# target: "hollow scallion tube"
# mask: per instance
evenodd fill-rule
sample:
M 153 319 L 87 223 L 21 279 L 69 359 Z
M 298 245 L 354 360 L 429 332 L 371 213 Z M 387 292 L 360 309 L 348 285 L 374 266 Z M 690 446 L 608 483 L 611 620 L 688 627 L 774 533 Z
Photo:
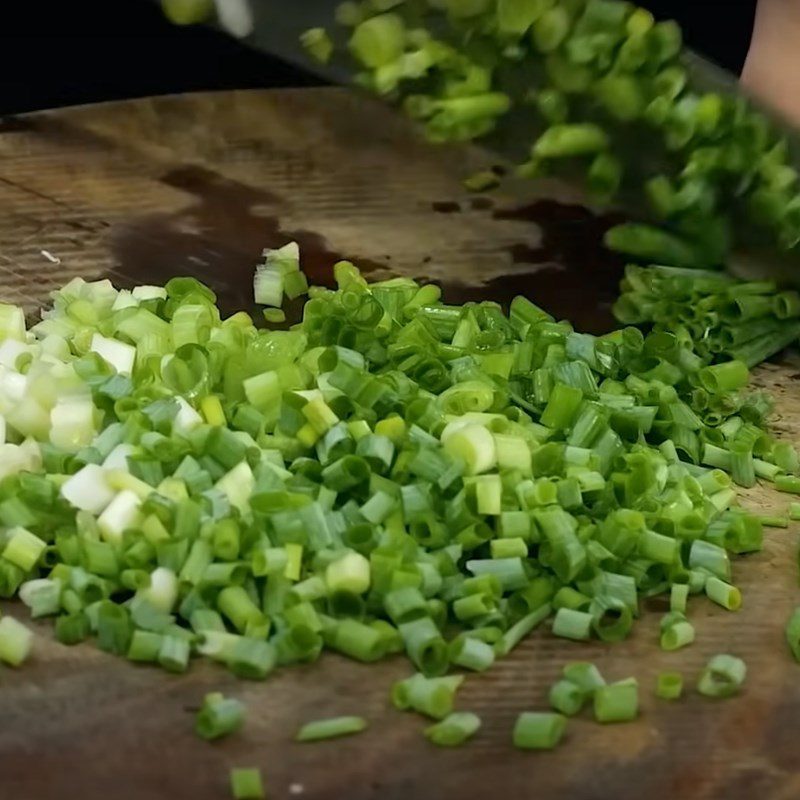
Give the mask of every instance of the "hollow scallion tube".
M 456 693 L 463 680 L 463 676 L 458 675 L 435 678 L 427 678 L 419 673 L 409 678 L 394 684 L 391 694 L 393 704 L 400 710 L 410 709 L 426 715 L 435 719 L 442 719 L 452 712 Z
M 553 749 L 559 744 L 566 730 L 567 718 L 561 714 L 549 712 L 524 712 L 519 715 L 515 724 L 512 737 L 514 746 L 521 749 Z
M 265 796 L 261 774 L 260 770 L 256 768 L 233 768 L 230 773 L 230 780 L 231 792 L 234 800 L 263 800 Z
M 746 677 L 746 665 L 740 658 L 726 654 L 720 654 L 711 658 L 702 672 L 697 683 L 697 688 L 700 693 L 706 696 L 716 698 L 724 698 L 732 696 L 739 692 Z
M 741 607 L 742 601 L 741 592 L 735 587 L 721 580 L 715 576 L 710 576 L 707 580 L 705 586 L 705 592 L 708 598 L 719 605 L 728 610 L 736 611 Z
M 563 675 L 565 679 L 579 687 L 584 694 L 588 697 L 592 698 L 597 689 L 607 684 L 596 666 L 590 662 L 571 662 L 563 667 Z
M 463 634 L 451 642 L 449 646 L 449 659 L 452 664 L 476 671 L 486 671 L 495 661 L 495 649 L 490 645 L 472 636 Z
M 593 699 L 594 707 L 594 714 L 596 721 L 603 723 L 632 721 L 638 715 L 638 683 L 633 677 L 624 680 L 602 686 L 595 691 Z
M 785 492 L 795 494 L 800 494 L 800 477 L 788 475 L 777 475 L 774 480 L 775 488 L 782 492 Z
M 333 718 L 318 720 L 307 723 L 302 726 L 295 736 L 295 741 L 302 742 L 313 742 L 355 734 L 364 731 L 368 724 L 364 718 L 357 716 L 341 716 Z
M 675 700 L 681 697 L 683 689 L 683 678 L 680 672 L 662 672 L 658 674 L 655 693 L 657 697 L 667 700 Z
M 480 718 L 476 714 L 469 712 L 455 712 L 425 729 L 424 734 L 427 739 L 437 746 L 451 747 L 460 746 L 474 736 L 481 724 Z
M 549 691 L 548 698 L 551 707 L 556 711 L 566 716 L 573 716 L 581 711 L 587 699 L 587 694 L 581 687 L 571 681 L 564 678 L 553 684 Z
M 21 666 L 28 658 L 32 650 L 33 640 L 33 634 L 27 627 L 12 617 L 6 616 L 0 619 L 0 662 L 13 667 Z
M 577 611 L 566 607 L 562 607 L 557 611 L 553 621 L 552 631 L 554 635 L 579 641 L 585 641 L 590 639 L 594 618 L 591 613 Z
M 244 719 L 244 704 L 232 698 L 226 698 L 220 693 L 210 693 L 204 699 L 203 704 L 196 717 L 195 724 L 195 732 L 203 739 L 212 740 L 224 737 L 238 730 L 242 726 Z
M 676 650 L 689 645 L 695 640 L 695 628 L 686 620 L 680 618 L 681 614 L 677 619 L 666 626 L 662 629 L 660 641 L 661 649 L 669 651 Z

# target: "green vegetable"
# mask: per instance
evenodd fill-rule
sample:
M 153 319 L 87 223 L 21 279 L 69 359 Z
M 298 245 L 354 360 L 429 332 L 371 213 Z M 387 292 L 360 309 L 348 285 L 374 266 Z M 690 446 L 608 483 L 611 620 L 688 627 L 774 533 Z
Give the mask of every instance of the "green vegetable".
M 609 249 L 621 252 L 644 263 L 658 263 L 674 265 L 678 267 L 701 268 L 713 265 L 699 246 L 671 232 L 647 225 L 635 223 L 623 223 L 608 230 L 604 237 L 604 243 Z
M 363 718 L 354 716 L 343 716 L 310 722 L 303 725 L 296 735 L 295 740 L 299 742 L 314 742 L 359 733 L 367 728 L 367 722 Z
M 660 643 L 662 649 L 667 651 L 676 650 L 691 644 L 694 640 L 695 636 L 695 631 L 692 625 L 680 615 L 670 619 L 670 623 L 662 628 Z M 676 616 L 680 612 L 671 612 Z
M 485 170 L 473 174 L 463 180 L 463 185 L 468 191 L 478 193 L 487 191 L 496 188 L 499 184 L 499 177 L 493 170 Z
M 27 627 L 12 617 L 7 616 L 0 619 L 0 662 L 13 667 L 21 666 L 28 658 L 32 650 L 33 634 Z
M 656 695 L 661 699 L 670 700 L 675 700 L 680 698 L 683 688 L 683 678 L 681 674 L 677 672 L 661 672 L 657 677 Z
M 553 709 L 566 716 L 572 716 L 578 713 L 582 708 L 587 698 L 586 693 L 581 687 L 569 680 L 565 679 L 561 679 L 554 684 L 550 689 L 548 699 Z
M 244 719 L 244 705 L 235 699 L 226 698 L 220 693 L 210 693 L 204 699 L 203 704 L 196 717 L 195 728 L 197 735 L 206 740 L 212 740 L 224 737 L 240 729 Z
M 449 747 L 460 746 L 474 736 L 480 727 L 481 723 L 480 719 L 477 715 L 470 712 L 455 712 L 438 722 L 425 729 L 425 737 L 435 745 Z
M 435 719 L 442 719 L 452 713 L 456 693 L 463 680 L 463 676 L 457 675 L 438 678 L 427 678 L 419 673 L 409 678 L 395 683 L 391 693 L 393 705 L 400 710 L 413 710 L 426 715 Z
M 260 770 L 256 768 L 233 768 L 230 773 L 230 781 L 232 797 L 236 800 L 262 800 L 266 797 L 263 787 L 262 779 Z
M 327 32 L 322 28 L 311 28 L 303 33 L 300 40 L 302 45 L 312 58 L 322 63 L 327 63 L 333 54 L 334 50 L 334 45 Z
M 523 712 L 518 717 L 513 730 L 513 743 L 515 747 L 522 749 L 552 749 L 559 744 L 565 732 L 567 720 L 563 715 L 549 712 Z
M 610 143 L 606 133 L 596 125 L 588 124 L 563 124 L 552 126 L 545 131 L 532 147 L 531 154 L 534 158 L 551 159 L 594 154 L 606 149 Z
M 162 9 L 166 17 L 175 24 L 182 25 L 188 25 L 204 22 L 212 17 L 214 13 L 214 5 L 213 0 L 161 0 Z
M 624 680 L 598 687 L 594 694 L 594 714 L 596 721 L 604 723 L 629 721 L 635 719 L 638 713 L 638 684 L 634 678 L 629 678 Z
M 698 679 L 697 689 L 702 694 L 709 697 L 720 698 L 729 697 L 738 693 L 746 677 L 746 664 L 740 659 L 731 655 L 721 654 L 711 658 Z
M 706 580 L 705 589 L 706 595 L 714 602 L 729 610 L 738 610 L 742 603 L 741 594 L 737 588 L 726 583 L 715 576 L 711 576 Z
M 781 515 L 757 515 L 757 517 L 763 525 L 769 527 L 788 528 L 789 524 L 789 518 Z

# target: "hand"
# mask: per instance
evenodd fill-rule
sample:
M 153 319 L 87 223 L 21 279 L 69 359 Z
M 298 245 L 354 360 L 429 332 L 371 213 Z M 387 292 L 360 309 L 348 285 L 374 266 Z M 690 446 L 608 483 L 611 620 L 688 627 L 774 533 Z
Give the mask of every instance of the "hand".
M 800 0 L 759 0 L 751 44 L 742 75 L 742 84 L 757 97 L 785 117 L 788 121 L 800 126 Z

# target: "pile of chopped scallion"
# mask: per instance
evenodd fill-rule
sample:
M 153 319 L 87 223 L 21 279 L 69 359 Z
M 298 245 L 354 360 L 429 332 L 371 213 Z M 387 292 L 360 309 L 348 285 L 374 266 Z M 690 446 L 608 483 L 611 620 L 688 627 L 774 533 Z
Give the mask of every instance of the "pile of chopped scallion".
M 760 476 L 797 491 L 797 454 L 764 429 L 770 403 L 763 394 L 746 394 L 747 368 L 737 360 L 706 366 L 683 335 L 626 328 L 598 337 L 577 332 L 521 296 L 512 301 L 508 315 L 494 302 L 455 306 L 442 304 L 438 287 L 400 278 L 368 284 L 352 264 L 340 261 L 334 268 L 337 290 L 311 288 L 301 323 L 288 330 L 260 330 L 244 311 L 222 319 L 213 292 L 190 277 L 119 292 L 107 281 L 73 280 L 53 296 L 54 306 L 27 332 L 21 308 L 0 306 L 0 408 L 5 434 L 0 450 L 0 595 L 21 598 L 35 617 L 54 616 L 57 639 L 69 645 L 91 637 L 105 651 L 181 673 L 197 655 L 213 659 L 244 678 L 263 678 L 277 666 L 316 660 L 325 648 L 365 662 L 403 651 L 423 677 L 441 677 L 451 668 L 483 671 L 550 617 L 553 635 L 615 642 L 628 636 L 643 597 L 669 592 L 672 610 L 663 624 L 662 645 L 672 650 L 694 639 L 686 614 L 687 596 L 702 593 L 728 610 L 741 604 L 728 556 L 760 549 L 763 523 L 737 506 L 731 479 L 747 486 Z M 256 278 L 257 299 L 279 305 L 285 292 L 305 288 L 295 244 L 269 253 Z M 31 639 L 9 616 L 0 621 L 0 658 L 12 665 L 23 661 Z
M 621 287 L 621 293 L 614 307 L 615 316 L 623 324 L 652 325 L 655 330 L 664 330 L 692 339 L 695 351 L 705 364 L 728 359 L 742 361 L 749 367 L 753 367 L 795 342 L 800 334 L 800 294 L 793 290 L 780 291 L 774 281 L 741 281 L 726 273 L 720 272 L 659 266 L 644 267 L 628 265 Z

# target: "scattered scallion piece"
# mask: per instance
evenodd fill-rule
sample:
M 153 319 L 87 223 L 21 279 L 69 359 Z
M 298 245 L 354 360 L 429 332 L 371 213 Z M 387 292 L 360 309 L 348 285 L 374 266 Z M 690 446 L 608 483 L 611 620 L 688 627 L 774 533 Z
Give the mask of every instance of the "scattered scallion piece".
M 426 715 L 435 719 L 443 719 L 452 712 L 456 693 L 463 680 L 463 676 L 456 675 L 434 678 L 428 678 L 418 673 L 411 677 L 395 683 L 391 692 L 392 701 L 396 708 L 403 710 L 410 709 Z
M 496 188 L 499 184 L 499 177 L 493 170 L 484 170 L 473 174 L 463 180 L 463 185 L 468 191 L 478 193 L 487 191 Z
M 232 698 L 226 698 L 220 693 L 210 693 L 204 699 L 203 704 L 196 717 L 195 730 L 198 736 L 208 740 L 212 740 L 224 737 L 238 730 L 242 726 L 244 719 L 244 704 Z
M 583 707 L 587 699 L 587 694 L 580 686 L 566 679 L 561 679 L 552 686 L 549 692 L 548 699 L 553 709 L 566 716 L 572 716 L 578 713 Z
M 603 723 L 622 722 L 634 720 L 638 713 L 638 683 L 633 677 L 613 683 L 598 687 L 594 694 L 594 714 L 596 721 Z
M 295 736 L 295 740 L 299 742 L 314 742 L 359 733 L 367 728 L 366 720 L 357 716 L 344 716 L 310 722 L 303 725 Z
M 236 800 L 263 800 L 265 797 L 262 778 L 260 770 L 256 768 L 233 768 L 230 773 L 230 782 L 232 797 Z
M 661 672 L 657 677 L 657 683 L 655 692 L 657 697 L 667 700 L 675 700 L 681 697 L 683 689 L 683 678 L 680 672 Z
M 781 515 L 771 514 L 759 514 L 754 516 L 766 527 L 787 528 L 789 527 L 789 517 Z
M 460 746 L 470 739 L 479 730 L 481 723 L 480 719 L 476 714 L 469 712 L 455 712 L 425 729 L 425 737 L 434 744 L 439 746 L 450 747 Z
M 13 667 L 21 666 L 27 659 L 31 653 L 33 641 L 33 634 L 27 627 L 12 617 L 6 616 L 0 619 L 0 662 Z
M 522 749 L 553 749 L 559 744 L 566 730 L 567 718 L 561 714 L 549 712 L 523 712 L 518 716 L 513 731 L 513 743 L 515 747 Z
M 720 654 L 711 658 L 698 679 L 697 688 L 700 693 L 706 696 L 716 698 L 724 698 L 732 696 L 738 693 L 745 679 L 747 670 L 744 661 L 737 657 L 725 654 Z
M 282 309 L 272 308 L 266 308 L 263 312 L 264 319 L 269 323 L 277 324 L 285 322 L 286 318 L 286 314 Z
M 604 679 L 596 666 L 589 662 L 569 662 L 563 669 L 563 675 L 566 680 L 578 686 L 585 695 L 590 698 L 594 696 L 595 692 L 606 683 Z

